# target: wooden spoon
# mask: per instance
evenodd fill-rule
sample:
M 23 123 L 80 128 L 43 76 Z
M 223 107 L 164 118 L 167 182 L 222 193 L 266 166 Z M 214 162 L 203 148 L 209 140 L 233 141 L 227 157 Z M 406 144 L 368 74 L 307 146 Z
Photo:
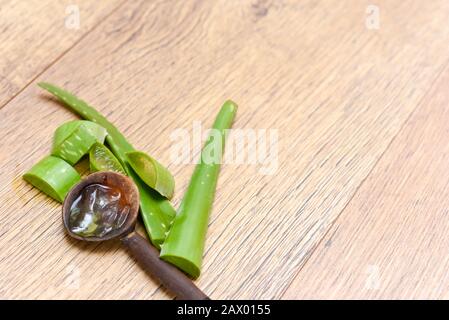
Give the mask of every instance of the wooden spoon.
M 184 300 L 209 300 L 208 296 L 201 291 L 185 274 L 175 267 L 159 258 L 159 251 L 155 248 L 144 238 L 135 231 L 139 208 L 139 193 L 137 188 L 132 180 L 126 176 L 115 172 L 105 171 L 91 174 L 84 179 L 72 188 L 64 200 L 62 212 L 63 223 L 67 232 L 70 236 L 79 240 L 96 242 L 116 239 L 120 239 L 146 271 L 160 281 L 160 283 L 179 299 Z M 98 184 L 118 189 L 126 202 L 130 208 L 128 215 L 124 223 L 118 228 L 110 231 L 102 237 L 92 236 L 82 236 L 71 231 L 70 224 L 70 217 L 72 204 L 81 194 L 84 188 L 93 184 Z

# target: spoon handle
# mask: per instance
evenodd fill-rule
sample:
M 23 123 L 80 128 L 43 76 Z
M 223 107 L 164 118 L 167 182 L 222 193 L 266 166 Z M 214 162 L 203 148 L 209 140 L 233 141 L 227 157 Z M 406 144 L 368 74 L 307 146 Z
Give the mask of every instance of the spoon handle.
M 143 267 L 146 271 L 159 280 L 162 285 L 166 288 L 180 300 L 209 300 L 209 297 L 204 293 L 181 271 L 172 265 L 160 259 L 158 250 L 153 247 L 147 240 L 135 232 L 133 232 L 121 239 L 122 243 L 129 249 L 132 254 Z

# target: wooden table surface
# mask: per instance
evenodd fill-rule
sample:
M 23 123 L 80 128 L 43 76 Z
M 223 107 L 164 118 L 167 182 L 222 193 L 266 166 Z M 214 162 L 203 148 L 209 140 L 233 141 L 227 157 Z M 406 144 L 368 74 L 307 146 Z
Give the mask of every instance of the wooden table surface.
M 77 117 L 46 96 L 35 84 L 45 80 L 67 88 L 105 113 L 126 135 L 138 149 L 146 151 L 168 166 L 178 183 L 173 205 L 178 206 L 194 166 L 172 162 L 170 134 L 180 127 L 191 133 L 196 120 L 208 128 L 222 102 L 230 97 L 240 105 L 234 128 L 278 130 L 278 167 L 273 175 L 261 174 L 261 163 L 227 164 L 223 165 L 207 237 L 202 275 L 196 283 L 214 299 L 303 298 L 449 298 L 449 45 L 449 1 L 379 0 L 374 4 L 368 0 L 316 0 L 123 1 L 83 1 L 1 0 L 0 11 L 0 298 L 48 298 L 149 299 L 172 298 L 144 273 L 119 243 L 85 244 L 70 239 L 63 231 L 59 205 L 23 181 L 21 175 L 49 152 L 53 133 L 59 124 Z

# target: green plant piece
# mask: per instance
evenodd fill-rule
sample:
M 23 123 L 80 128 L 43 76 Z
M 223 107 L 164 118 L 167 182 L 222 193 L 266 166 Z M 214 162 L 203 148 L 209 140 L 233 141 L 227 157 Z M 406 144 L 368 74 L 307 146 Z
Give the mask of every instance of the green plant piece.
M 66 161 L 70 164 L 73 165 L 79 161 L 84 155 L 88 153 L 93 144 L 97 142 L 103 143 L 107 134 L 107 130 L 94 122 L 83 120 L 74 120 L 66 123 L 57 128 L 55 132 L 53 142 L 52 155 L 56 156 Z
M 110 150 L 104 145 L 97 142 L 91 148 L 89 152 L 90 172 L 103 171 L 113 171 L 121 173 L 126 175 L 125 171 L 120 163 Z
M 23 175 L 24 179 L 38 189 L 59 202 L 62 202 L 69 191 L 81 178 L 77 171 L 69 164 L 62 159 L 52 156 L 47 156 L 34 165 L 30 170 Z
M 150 156 L 143 152 L 138 151 L 126 152 L 129 165 L 133 168 L 133 169 L 146 184 L 150 187 L 158 192 L 163 196 L 169 199 L 171 199 L 173 196 L 175 186 L 175 182 L 173 177 L 169 171 L 161 164 Z
M 70 93 L 52 84 L 40 82 L 38 85 L 52 94 L 62 101 L 69 109 L 78 114 L 83 118 L 94 122 L 100 125 L 106 129 L 108 133 L 106 140 L 111 150 L 120 162 L 128 175 L 135 181 L 140 193 L 140 210 L 148 234 L 152 243 L 159 248 L 166 236 L 171 221 L 176 213 L 168 200 L 162 197 L 157 197 L 157 193 L 152 191 L 138 176 L 127 163 L 126 153 L 135 150 L 118 129 L 95 109 L 82 100 Z
M 191 276 L 197 278 L 200 274 L 203 252 L 209 217 L 214 198 L 227 131 L 231 126 L 237 110 L 237 105 L 231 101 L 226 101 L 217 116 L 209 137 L 205 144 L 201 153 L 201 158 L 193 174 L 177 214 L 173 221 L 173 224 L 165 241 L 162 246 L 160 255 L 162 259 L 173 264 Z
M 175 210 L 169 201 L 154 190 L 147 186 L 133 170 L 130 166 L 129 169 L 129 175 L 137 185 L 141 199 L 140 206 L 141 212 L 147 213 L 141 216 L 148 233 L 158 235 L 156 239 L 151 239 L 153 244 L 159 249 L 165 238 L 173 220 L 176 214 Z M 142 194 L 150 197 L 151 201 L 142 201 Z M 166 230 L 163 235 L 160 234 L 161 230 Z M 160 211 L 165 214 L 161 216 Z

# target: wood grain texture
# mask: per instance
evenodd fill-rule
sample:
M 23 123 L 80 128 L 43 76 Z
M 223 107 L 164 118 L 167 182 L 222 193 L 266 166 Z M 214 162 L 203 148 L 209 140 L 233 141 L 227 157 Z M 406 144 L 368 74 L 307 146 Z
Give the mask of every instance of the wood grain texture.
M 103 1 L 99 2 L 84 0 L 74 2 L 65 0 L 53 1 L 29 0 L 25 1 L 15 0 L 1 0 L 0 8 L 0 109 L 37 76 L 41 73 L 107 16 L 124 1 L 119 0 Z M 75 11 L 73 5 L 76 5 L 79 10 L 80 24 L 78 28 L 72 23 Z
M 201 121 L 207 129 L 224 99 L 231 98 L 240 105 L 236 128 L 277 129 L 279 133 L 279 168 L 274 176 L 260 174 L 260 165 L 225 165 L 222 171 L 207 239 L 202 275 L 196 284 L 213 298 L 279 298 L 363 181 L 441 72 L 449 57 L 449 27 L 447 20 L 449 5 L 446 1 L 379 1 L 382 19 L 379 30 L 368 30 L 365 25 L 367 1 L 191 1 L 135 1 L 127 3 L 75 46 L 37 79 L 56 83 L 74 92 L 103 112 L 124 131 L 137 148 L 147 151 L 169 167 L 178 183 L 174 203 L 178 205 L 194 166 L 175 164 L 170 158 L 170 134 L 177 128 L 185 128 L 191 133 L 193 121 Z M 166 294 L 152 282 L 116 243 L 95 245 L 78 243 L 66 237 L 62 229 L 59 206 L 22 181 L 21 174 L 48 152 L 54 128 L 74 117 L 31 85 L 0 111 L 0 151 L 0 249 L 3 253 L 0 270 L 7 270 L 0 279 L 0 298 L 166 298 Z
M 448 208 L 449 204 L 449 146 L 447 139 L 449 128 L 449 68 L 445 73 L 413 115 L 408 123 L 385 153 L 381 160 L 356 194 L 286 293 L 284 298 L 317 298 L 356 299 L 363 298 L 398 299 L 449 299 L 449 258 L 448 254 L 449 238 Z

